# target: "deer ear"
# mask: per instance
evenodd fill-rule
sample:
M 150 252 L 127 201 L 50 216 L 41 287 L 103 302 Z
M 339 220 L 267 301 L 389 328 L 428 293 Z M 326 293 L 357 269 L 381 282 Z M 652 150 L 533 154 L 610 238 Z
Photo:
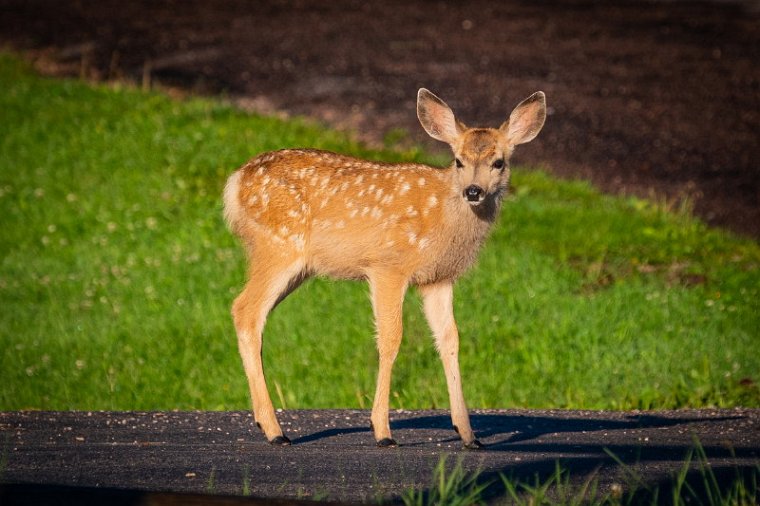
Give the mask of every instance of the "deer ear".
M 425 130 L 432 138 L 445 142 L 451 145 L 455 143 L 465 129 L 464 125 L 457 121 L 452 111 L 445 102 L 425 88 L 421 88 L 418 93 L 417 110 L 418 119 Z
M 510 145 L 516 145 L 529 142 L 535 138 L 542 128 L 544 124 L 546 116 L 546 101 L 544 92 L 538 91 L 520 103 L 512 112 L 508 121 L 501 126 L 500 130 L 507 138 Z

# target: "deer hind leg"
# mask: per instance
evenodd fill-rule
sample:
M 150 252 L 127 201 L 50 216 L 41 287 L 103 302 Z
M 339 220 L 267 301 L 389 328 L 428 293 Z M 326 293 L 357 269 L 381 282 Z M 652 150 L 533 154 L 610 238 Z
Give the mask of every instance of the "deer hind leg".
M 457 328 L 453 313 L 453 288 L 451 282 L 445 282 L 420 287 L 420 292 L 423 298 L 424 312 L 435 338 L 436 346 L 443 364 L 449 393 L 452 421 L 455 429 L 459 434 L 467 449 L 477 449 L 482 447 L 481 443 L 476 439 L 471 428 L 469 417 L 463 395 L 458 357 L 459 337 Z
M 292 260 L 288 263 L 283 261 L 275 263 L 271 260 L 277 255 L 267 255 L 267 261 L 256 262 L 256 258 L 252 258 L 252 266 L 250 279 L 242 292 L 233 303 L 232 312 L 237 334 L 239 350 L 249 384 L 255 422 L 261 427 L 270 443 L 280 445 L 287 445 L 291 442 L 283 434 L 275 415 L 274 408 L 267 387 L 264 374 L 262 358 L 262 333 L 267 316 L 276 304 L 296 288 L 305 277 L 303 270 L 303 263 L 297 260 Z
M 406 278 L 386 273 L 378 273 L 369 277 L 372 302 L 377 332 L 377 345 L 379 357 L 379 365 L 377 383 L 371 418 L 372 426 L 377 444 L 382 447 L 395 446 L 396 442 L 392 439 L 389 423 L 389 399 L 392 368 L 399 349 L 402 337 L 402 307 L 407 284 Z

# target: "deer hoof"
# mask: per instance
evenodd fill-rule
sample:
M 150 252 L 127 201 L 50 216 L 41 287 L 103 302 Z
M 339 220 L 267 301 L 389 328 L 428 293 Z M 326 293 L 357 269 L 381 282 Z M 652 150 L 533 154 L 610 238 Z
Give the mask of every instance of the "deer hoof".
M 285 436 L 277 436 L 271 440 L 270 443 L 274 446 L 289 446 L 292 444 L 291 443 L 290 439 Z
M 471 450 L 481 450 L 485 448 L 485 447 L 479 440 L 475 439 L 469 443 L 467 443 L 464 445 L 466 449 Z
M 384 438 L 376 442 L 378 447 L 386 448 L 389 447 L 396 447 L 397 443 L 394 439 L 390 438 Z

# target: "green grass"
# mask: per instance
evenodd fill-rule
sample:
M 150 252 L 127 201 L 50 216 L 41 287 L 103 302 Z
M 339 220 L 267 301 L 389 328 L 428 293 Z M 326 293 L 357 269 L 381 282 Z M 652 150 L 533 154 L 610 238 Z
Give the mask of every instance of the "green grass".
M 447 466 L 445 455 L 438 463 L 433 471 L 433 477 L 429 489 L 425 490 L 409 489 L 400 497 L 405 506 L 423 506 L 427 505 L 448 506 L 470 506 L 483 503 L 483 494 L 492 483 L 487 482 L 479 483 L 480 473 L 467 473 L 463 468 L 461 462 L 457 462 L 452 466 Z
M 427 159 L 422 152 L 369 152 L 341 135 L 300 121 L 284 121 L 247 115 L 212 99 L 176 101 L 158 93 L 38 78 L 14 57 L 0 57 L 0 409 L 247 409 L 250 403 L 228 308 L 245 281 L 244 253 L 222 222 L 220 196 L 227 175 L 248 158 L 264 150 L 293 146 L 311 146 L 386 160 Z M 705 226 L 682 210 L 671 211 L 664 204 L 602 195 L 585 182 L 561 182 L 541 172 L 517 170 L 512 193 L 477 265 L 456 287 L 456 310 L 462 339 L 461 358 L 466 396 L 471 407 L 649 408 L 760 405 L 760 310 L 759 244 Z M 265 332 L 265 362 L 275 404 L 292 408 L 369 407 L 377 369 L 370 307 L 365 284 L 314 279 L 301 288 L 273 312 Z M 408 408 L 447 407 L 445 381 L 415 293 L 411 290 L 404 309 L 405 337 L 394 374 L 392 406 Z

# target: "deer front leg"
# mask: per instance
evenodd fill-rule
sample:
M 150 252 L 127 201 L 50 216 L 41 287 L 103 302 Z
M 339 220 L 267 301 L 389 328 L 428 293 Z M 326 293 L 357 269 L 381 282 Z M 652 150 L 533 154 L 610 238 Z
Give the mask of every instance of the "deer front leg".
M 469 417 L 463 395 L 458 357 L 459 345 L 459 336 L 453 313 L 453 287 L 451 282 L 443 282 L 419 287 L 423 300 L 425 314 L 435 338 L 436 346 L 443 364 L 449 393 L 452 421 L 455 429 L 459 434 L 467 449 L 477 449 L 482 448 L 482 444 L 476 439 L 471 428 Z
M 377 332 L 377 345 L 379 357 L 379 365 L 377 383 L 372 412 L 371 421 L 377 445 L 383 447 L 396 446 L 396 441 L 392 439 L 389 423 L 389 400 L 392 368 L 399 349 L 402 337 L 402 313 L 403 301 L 407 285 L 407 279 L 397 275 L 386 273 L 377 273 L 369 278 L 372 302 Z

